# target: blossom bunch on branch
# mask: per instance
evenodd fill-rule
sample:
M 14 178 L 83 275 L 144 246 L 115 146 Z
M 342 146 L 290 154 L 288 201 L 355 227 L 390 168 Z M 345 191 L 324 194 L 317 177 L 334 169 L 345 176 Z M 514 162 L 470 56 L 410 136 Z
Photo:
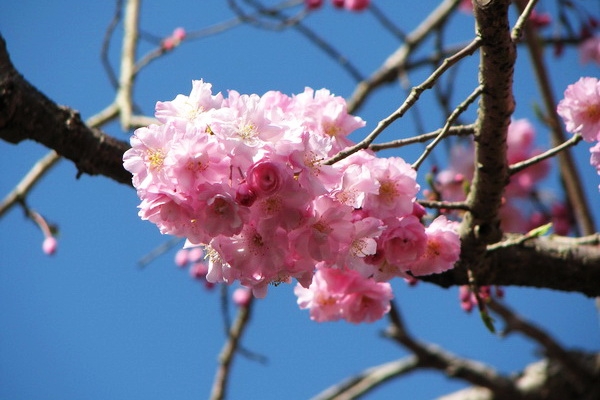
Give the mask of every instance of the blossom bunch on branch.
M 313 291 L 312 301 L 298 301 L 317 320 L 345 319 L 353 322 L 374 321 L 388 311 L 391 294 L 388 281 L 395 277 L 411 277 L 443 272 L 453 267 L 459 256 L 460 244 L 454 223 L 441 216 L 426 227 L 422 222 L 425 212 L 415 201 L 419 190 L 414 169 L 400 157 L 378 158 L 371 152 L 362 150 L 333 165 L 323 163 L 352 144 L 347 135 L 366 124 L 361 118 L 348 114 L 345 101 L 326 90 L 309 89 L 291 97 L 273 90 L 260 96 L 229 91 L 228 96 L 212 93 L 212 85 L 195 80 L 189 96 L 179 95 L 173 101 L 157 103 L 155 116 L 162 123 L 138 129 L 131 139 L 132 148 L 124 154 L 124 167 L 133 174 L 133 183 L 141 200 L 139 216 L 157 225 L 161 232 L 187 238 L 188 245 L 204 245 L 208 260 L 207 280 L 211 282 L 239 283 L 251 289 L 256 297 L 265 297 L 268 285 L 297 280 L 301 288 L 296 291 L 305 300 L 307 295 L 303 290 Z M 318 308 L 338 310 L 329 313 Z

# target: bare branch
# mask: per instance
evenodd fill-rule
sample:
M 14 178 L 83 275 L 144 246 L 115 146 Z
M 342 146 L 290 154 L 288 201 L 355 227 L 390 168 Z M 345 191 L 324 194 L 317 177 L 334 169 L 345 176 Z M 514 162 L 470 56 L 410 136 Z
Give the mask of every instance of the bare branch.
M 514 332 L 520 332 L 532 339 L 544 347 L 546 356 L 557 361 L 563 365 L 565 373 L 568 375 L 568 379 L 572 381 L 574 386 L 581 391 L 592 383 L 593 379 L 593 372 L 589 369 L 575 357 L 567 351 L 547 333 L 538 327 L 524 319 L 506 306 L 491 298 L 488 305 L 491 310 L 502 317 L 505 322 L 506 326 L 504 330 L 504 334 L 508 334 Z
M 90 128 L 84 124 L 77 112 L 71 109 L 57 105 L 33 87 L 14 69 L 7 52 L 4 39 L 0 35 L 0 107 L 3 111 L 0 115 L 0 139 L 13 143 L 28 139 L 34 140 L 55 151 L 60 155 L 74 162 L 78 170 L 78 174 L 104 175 L 118 182 L 131 185 L 131 174 L 123 168 L 122 159 L 123 153 L 129 148 L 129 144 L 114 138 L 97 129 Z
M 508 13 L 509 0 L 493 0 L 481 5 L 474 1 L 474 13 L 476 18 L 477 32 L 482 43 L 480 57 L 479 79 L 483 89 L 479 104 L 479 111 L 474 138 L 475 142 L 475 157 L 474 174 L 467 200 L 471 210 L 465 214 L 459 230 L 461 237 L 461 259 L 458 264 L 473 271 L 477 284 L 481 284 L 479 278 L 487 244 L 497 242 L 501 237 L 498 212 L 501 205 L 504 188 L 508 182 L 508 168 L 506 156 L 506 139 L 511 116 L 515 106 L 512 89 L 514 66 L 516 58 L 515 46 L 510 36 Z
M 419 166 L 440 142 L 443 139 L 448 135 L 451 125 L 455 122 L 459 115 L 465 111 L 468 107 L 473 102 L 479 97 L 483 90 L 483 86 L 479 85 L 465 100 L 454 109 L 449 117 L 448 117 L 444 126 L 441 130 L 439 134 L 431 143 L 427 145 L 423 153 L 412 165 L 413 169 L 418 170 Z
M 239 342 L 250 319 L 253 300 L 252 296 L 250 301 L 247 305 L 241 306 L 239 308 L 237 317 L 229 332 L 229 337 L 223 348 L 219 357 L 219 366 L 214 380 L 210 398 L 212 400 L 220 400 L 225 398 L 227 384 L 231 370 L 231 365 L 235 355 L 238 350 Z
M 348 109 L 350 113 L 354 113 L 364 102 L 371 93 L 377 88 L 388 82 L 393 82 L 399 75 L 408 59 L 409 55 L 423 42 L 434 29 L 445 21 L 458 4 L 460 0 L 444 0 L 415 30 L 408 35 L 404 44 L 384 62 L 382 66 L 367 79 L 359 83 L 351 96 L 348 100 Z
M 434 139 L 439 136 L 443 129 L 438 129 L 438 130 L 425 134 L 378 144 L 373 144 L 369 145 L 369 150 L 378 151 L 393 148 L 397 148 L 416 143 L 422 143 Z M 474 125 L 462 125 L 458 126 L 454 126 L 449 128 L 446 136 L 463 136 L 472 135 L 474 132 Z
M 37 162 L 26 175 L 2 201 L 0 204 L 0 217 L 19 201 L 25 198 L 27 194 L 40 178 L 60 160 L 60 157 L 53 149 Z
M 312 398 L 312 400 L 346 400 L 355 399 L 365 394 L 391 379 L 400 377 L 414 371 L 418 368 L 418 361 L 417 357 L 413 355 L 367 369 L 359 374 L 339 384 L 333 386 L 329 388 Z
M 140 0 L 127 0 L 125 12 L 124 25 L 124 32 L 121 56 L 119 87 L 116 98 L 116 101 L 119 107 L 121 126 L 124 131 L 129 130 L 133 110 L 132 99 L 136 52 L 138 41 L 138 32 Z
M 435 345 L 424 343 L 412 337 L 408 332 L 401 318 L 397 307 L 393 305 L 389 315 L 391 324 L 386 333 L 389 337 L 415 354 L 418 360 L 417 363 L 420 368 L 427 368 L 439 370 L 446 374 L 448 377 L 462 379 L 475 385 L 488 388 L 498 395 L 513 399 L 520 399 L 521 397 L 514 384 L 510 379 L 499 374 L 494 369 L 476 361 L 461 358 Z
M 575 134 L 572 138 L 557 146 L 543 153 L 524 161 L 510 165 L 509 170 L 509 174 L 511 175 L 515 174 L 532 165 L 554 156 L 564 150 L 575 145 L 581 141 L 582 137 L 578 134 Z
M 369 146 L 377 137 L 383 131 L 395 121 L 403 116 L 418 100 L 424 91 L 432 88 L 436 81 L 442 76 L 444 72 L 463 58 L 472 54 L 478 49 L 481 44 L 479 38 L 476 38 L 464 48 L 452 56 L 444 60 L 442 64 L 424 81 L 420 85 L 413 88 L 407 98 L 401 106 L 389 116 L 379 122 L 374 130 L 364 139 L 360 142 L 340 152 L 335 156 L 324 162 L 330 165 L 345 158 L 354 153 Z
M 460 210 L 469 211 L 469 205 L 465 202 L 452 202 L 444 201 L 422 200 L 418 200 L 417 202 L 424 207 L 429 208 L 441 209 L 450 210 Z

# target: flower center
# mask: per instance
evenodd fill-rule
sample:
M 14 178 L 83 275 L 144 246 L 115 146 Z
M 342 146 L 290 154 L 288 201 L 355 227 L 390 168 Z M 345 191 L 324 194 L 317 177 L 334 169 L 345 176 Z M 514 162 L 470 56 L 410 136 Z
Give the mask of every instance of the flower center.
M 165 156 L 161 150 L 152 150 L 148 155 L 148 160 L 150 164 L 150 168 L 155 169 L 159 169 L 162 167 Z
M 595 122 L 600 121 L 600 104 L 590 104 L 586 109 L 586 116 L 591 120 Z
M 379 195 L 380 199 L 386 204 L 392 204 L 397 196 L 398 195 L 398 191 L 394 182 L 390 180 L 380 181 Z

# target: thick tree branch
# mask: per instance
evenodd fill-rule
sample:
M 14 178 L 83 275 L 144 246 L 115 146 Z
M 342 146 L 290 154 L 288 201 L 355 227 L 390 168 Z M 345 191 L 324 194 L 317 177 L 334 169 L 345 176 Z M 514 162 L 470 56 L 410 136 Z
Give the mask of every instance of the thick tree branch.
M 73 161 L 78 170 L 78 174 L 104 175 L 118 182 L 131 185 L 131 174 L 123 168 L 122 159 L 123 153 L 129 148 L 129 144 L 114 138 L 97 129 L 92 129 L 85 125 L 77 112 L 69 108 L 57 105 L 27 82 L 15 69 L 10 60 L 4 39 L 0 35 L 0 139 L 16 144 L 26 139 L 34 140 L 55 151 L 63 157 Z
M 520 245 L 502 247 L 482 257 L 482 263 L 477 275 L 477 284 L 482 285 L 497 285 L 533 287 L 578 292 L 591 297 L 600 296 L 600 235 L 596 234 L 585 238 L 549 237 L 542 237 L 530 240 Z M 446 287 L 458 285 L 464 285 L 469 283 L 465 265 L 461 264 L 452 270 L 442 274 L 425 277 L 424 280 Z
M 460 265 L 472 270 L 479 284 L 479 275 L 483 268 L 483 260 L 487 245 L 501 239 L 498 211 L 502 203 L 504 188 L 508 182 L 508 168 L 506 154 L 506 139 L 511 117 L 515 104 L 512 92 L 513 75 L 516 56 L 515 46 L 511 38 L 508 17 L 509 0 L 493 0 L 485 3 L 474 2 L 477 33 L 481 41 L 479 79 L 483 89 L 479 104 L 479 110 L 474 137 L 475 143 L 475 171 L 467 201 L 471 211 L 465 213 L 460 229 L 462 248 Z

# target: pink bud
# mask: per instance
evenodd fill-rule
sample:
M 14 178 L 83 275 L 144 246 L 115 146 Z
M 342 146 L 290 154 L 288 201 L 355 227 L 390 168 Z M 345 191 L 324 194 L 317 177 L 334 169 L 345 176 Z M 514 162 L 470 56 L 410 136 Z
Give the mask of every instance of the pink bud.
M 307 9 L 312 10 L 317 9 L 321 7 L 323 3 L 323 0 L 305 0 L 305 5 Z
M 469 301 L 464 301 L 466 302 L 461 302 L 461 308 L 466 312 L 471 312 L 473 308 L 473 302 Z
M 367 8 L 368 8 L 369 4 L 370 4 L 370 0 L 346 0 L 344 3 L 345 8 L 352 11 L 361 11 Z
M 468 285 L 463 285 L 459 287 L 459 298 L 461 302 L 465 302 L 470 301 L 471 297 L 471 293 L 470 289 Z
M 256 199 L 256 194 L 251 190 L 249 186 L 246 182 L 242 182 L 238 187 L 236 191 L 236 200 L 239 204 L 244 206 L 249 207 L 253 204 Z
M 201 263 L 197 262 L 197 263 L 192 264 L 189 271 L 191 276 L 196 279 L 199 279 L 204 280 L 208 271 L 208 267 L 203 263 Z
M 203 259 L 204 253 L 201 247 L 194 247 L 189 249 L 189 253 L 188 258 L 189 256 L 189 261 L 193 263 L 198 262 Z
M 241 307 L 249 306 L 248 305 L 252 297 L 252 291 L 249 289 L 244 287 L 240 287 L 235 290 L 232 295 L 232 299 L 235 304 Z
M 44 253 L 48 255 L 52 255 L 56 252 L 57 248 L 57 240 L 52 236 L 47 236 L 43 242 L 42 248 Z
M 178 267 L 182 267 L 186 266 L 189 261 L 189 256 L 188 258 L 189 251 L 186 249 L 180 249 L 176 254 L 174 260 L 175 263 Z
M 166 38 L 162 41 L 161 46 L 163 49 L 168 51 L 172 50 L 175 46 L 176 45 L 175 42 L 172 37 L 167 37 L 169 38 Z
M 186 32 L 184 28 L 180 27 L 179 27 L 175 29 L 172 34 L 172 37 L 177 40 L 180 41 L 184 40 L 186 36 Z
M 248 186 L 251 191 L 260 195 L 269 196 L 278 192 L 281 188 L 285 179 L 284 172 L 280 166 L 276 163 L 268 160 L 264 160 L 258 162 L 252 166 L 248 172 L 247 179 Z

